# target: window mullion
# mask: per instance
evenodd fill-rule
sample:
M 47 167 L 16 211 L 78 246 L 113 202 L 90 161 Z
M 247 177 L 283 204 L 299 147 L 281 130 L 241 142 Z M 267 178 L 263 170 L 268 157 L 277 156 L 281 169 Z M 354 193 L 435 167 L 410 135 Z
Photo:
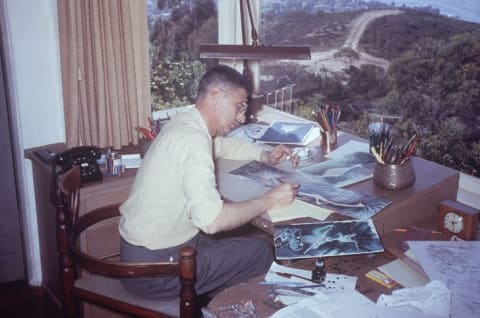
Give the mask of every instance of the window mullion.
M 218 5 L 218 44 L 242 44 L 242 30 L 240 14 L 240 8 L 239 1 L 227 0 L 219 0 Z M 255 27 L 259 35 L 260 33 L 260 18 L 261 0 L 250 0 L 250 3 Z M 260 82 L 259 64 L 258 61 L 250 60 L 249 63 L 249 67 L 253 74 L 253 91 L 257 95 Z M 245 2 L 245 15 L 246 37 L 247 45 L 252 44 L 250 19 L 249 18 Z M 231 60 L 221 59 L 220 63 L 232 66 L 240 72 L 243 70 L 243 60 Z M 259 45 L 261 41 L 259 38 Z

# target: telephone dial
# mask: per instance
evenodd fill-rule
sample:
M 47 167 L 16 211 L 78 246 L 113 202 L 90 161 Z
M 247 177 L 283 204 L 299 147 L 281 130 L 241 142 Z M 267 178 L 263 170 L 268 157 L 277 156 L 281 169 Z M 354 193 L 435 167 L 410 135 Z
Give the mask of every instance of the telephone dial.
M 97 160 L 101 158 L 101 152 L 99 148 L 92 146 L 82 146 L 69 149 L 57 155 L 55 159 L 55 163 L 61 167 L 63 173 L 70 169 L 74 166 L 78 165 L 80 168 L 82 182 L 89 182 L 98 181 L 102 180 L 102 173 L 98 164 Z

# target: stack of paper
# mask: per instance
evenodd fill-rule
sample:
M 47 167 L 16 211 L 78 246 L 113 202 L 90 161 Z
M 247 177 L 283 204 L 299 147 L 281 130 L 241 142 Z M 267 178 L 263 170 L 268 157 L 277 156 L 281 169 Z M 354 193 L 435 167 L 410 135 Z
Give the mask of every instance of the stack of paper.
M 122 166 L 123 164 L 125 168 L 125 169 L 132 168 L 139 168 L 142 162 L 142 158 L 141 158 L 140 154 L 128 154 L 124 155 L 121 155 Z

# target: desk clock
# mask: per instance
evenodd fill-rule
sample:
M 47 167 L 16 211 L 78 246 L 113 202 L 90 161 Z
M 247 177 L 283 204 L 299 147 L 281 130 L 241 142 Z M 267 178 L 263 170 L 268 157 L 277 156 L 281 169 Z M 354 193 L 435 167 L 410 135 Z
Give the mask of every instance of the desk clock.
M 440 203 L 439 210 L 439 227 L 441 231 L 453 234 L 464 240 L 474 240 L 476 236 L 477 227 L 480 211 L 455 201 L 449 200 L 445 200 Z

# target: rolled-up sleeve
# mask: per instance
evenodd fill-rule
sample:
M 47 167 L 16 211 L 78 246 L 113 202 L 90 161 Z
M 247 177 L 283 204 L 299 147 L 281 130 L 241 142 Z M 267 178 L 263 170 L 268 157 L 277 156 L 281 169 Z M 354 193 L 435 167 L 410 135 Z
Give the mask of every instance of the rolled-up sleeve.
M 212 143 L 208 136 L 196 133 L 183 136 L 191 140 L 184 143 L 185 147 L 182 151 L 184 152 L 181 157 L 184 158 L 183 169 L 182 181 L 187 201 L 186 203 L 187 215 L 195 226 L 205 231 L 208 225 L 212 223 L 221 211 L 223 205 L 223 201 L 218 191 L 215 176 Z
M 219 136 L 214 139 L 214 153 L 215 159 L 220 158 L 226 159 L 241 160 L 259 160 L 263 148 L 259 146 L 234 137 L 225 137 Z

